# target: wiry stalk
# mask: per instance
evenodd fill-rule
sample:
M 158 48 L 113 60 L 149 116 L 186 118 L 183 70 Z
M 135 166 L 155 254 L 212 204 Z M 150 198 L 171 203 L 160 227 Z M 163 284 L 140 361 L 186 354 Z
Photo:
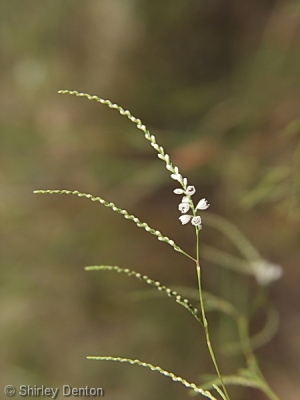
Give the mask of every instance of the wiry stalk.
M 224 393 L 226 400 L 230 400 L 230 399 L 221 374 L 219 368 L 214 352 L 211 342 L 210 337 L 208 323 L 206 316 L 204 303 L 203 299 L 201 275 L 200 258 L 200 250 L 199 235 L 200 231 L 196 226 L 196 266 L 198 285 L 200 306 L 202 318 L 206 341 L 209 352 L 217 374 L 221 384 L 222 389 Z
M 201 394 L 206 397 L 212 400 L 218 400 L 208 391 L 204 390 L 196 385 L 195 383 L 191 383 L 185 380 L 184 378 L 177 376 L 173 373 L 167 371 L 158 366 L 155 366 L 149 363 L 145 362 L 135 359 L 131 359 L 118 357 L 104 356 L 88 356 L 87 359 L 105 361 L 112 361 L 124 363 L 129 363 L 133 365 L 135 364 L 140 366 L 145 367 L 153 371 L 157 371 L 161 374 L 170 378 L 175 382 L 179 382 L 184 385 L 184 386 L 193 390 L 197 393 Z
M 171 246 L 177 251 L 194 260 L 191 256 L 184 251 L 172 240 L 166 236 L 165 236 L 159 231 L 152 228 L 146 223 L 141 221 L 135 216 L 130 214 L 125 210 L 117 207 L 114 203 L 105 201 L 105 200 L 99 197 L 96 197 L 90 194 L 83 193 L 78 191 L 64 190 L 36 190 L 32 193 L 37 194 L 61 194 L 76 195 L 80 197 L 84 197 L 89 199 L 95 202 L 99 202 L 106 207 L 110 208 L 114 211 L 124 216 L 125 219 L 132 220 L 138 227 L 142 228 L 153 235 L 157 237 L 159 241 L 166 242 Z

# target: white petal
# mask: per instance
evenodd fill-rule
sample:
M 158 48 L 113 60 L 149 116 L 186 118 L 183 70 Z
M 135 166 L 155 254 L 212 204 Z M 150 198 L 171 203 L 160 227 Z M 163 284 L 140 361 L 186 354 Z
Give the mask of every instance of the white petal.
M 178 207 L 178 208 L 181 213 L 185 213 L 189 211 L 190 207 L 191 206 L 187 203 L 180 203 Z
M 182 199 L 182 203 L 189 203 L 190 201 L 189 197 L 188 196 L 184 196 Z
M 176 173 L 177 174 L 172 174 L 171 177 L 173 179 L 180 182 L 182 181 L 182 176 L 180 174 Z
M 182 225 L 187 224 L 190 220 L 192 217 L 191 215 L 183 215 L 179 217 L 180 222 L 181 220 Z
M 196 207 L 196 209 L 201 210 L 206 210 L 210 205 L 206 199 L 204 198 L 202 198 L 198 203 Z
M 179 188 L 172 191 L 176 194 L 183 194 L 184 192 L 184 190 Z

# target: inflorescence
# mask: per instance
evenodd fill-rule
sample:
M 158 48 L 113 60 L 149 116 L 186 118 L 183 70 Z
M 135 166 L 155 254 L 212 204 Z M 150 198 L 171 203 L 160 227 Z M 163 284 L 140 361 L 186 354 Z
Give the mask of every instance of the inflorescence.
M 198 230 L 202 229 L 202 219 L 197 213 L 198 210 L 206 210 L 210 205 L 205 198 L 202 198 L 195 207 L 192 197 L 196 193 L 196 189 L 193 185 L 188 185 L 186 177 L 185 179 L 179 174 L 172 174 L 171 178 L 177 181 L 181 184 L 182 188 L 178 188 L 173 191 L 176 194 L 183 195 L 180 203 L 178 207 L 179 210 L 182 214 L 179 219 L 183 225 L 191 221 L 192 225 L 194 225 Z M 191 210 L 192 214 L 186 214 Z

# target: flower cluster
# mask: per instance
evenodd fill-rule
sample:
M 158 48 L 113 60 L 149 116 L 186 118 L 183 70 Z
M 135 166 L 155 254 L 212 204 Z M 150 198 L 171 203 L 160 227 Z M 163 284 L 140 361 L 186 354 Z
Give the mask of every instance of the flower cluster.
M 171 178 L 179 182 L 182 186 L 182 188 L 178 188 L 174 190 L 175 194 L 183 195 L 181 202 L 178 207 L 179 211 L 184 215 L 180 215 L 179 219 L 183 225 L 189 222 L 193 225 L 199 229 L 202 229 L 202 220 L 200 216 L 196 214 L 198 210 L 206 210 L 210 205 L 206 199 L 202 198 L 195 207 L 192 198 L 196 191 L 195 187 L 191 185 L 188 185 L 186 178 L 182 178 L 181 174 L 172 174 Z M 192 214 L 186 214 L 191 210 Z

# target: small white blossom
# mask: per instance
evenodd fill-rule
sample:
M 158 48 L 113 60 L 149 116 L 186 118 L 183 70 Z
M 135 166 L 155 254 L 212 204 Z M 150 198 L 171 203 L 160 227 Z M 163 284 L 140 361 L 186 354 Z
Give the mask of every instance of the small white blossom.
M 186 214 L 179 217 L 180 222 L 181 220 L 182 225 L 186 224 L 191 220 L 192 216 L 193 215 L 188 215 Z
M 182 203 L 189 203 L 190 201 L 189 197 L 188 196 L 184 196 L 182 199 Z
M 192 225 L 197 226 L 195 227 L 200 227 L 202 222 L 202 220 L 200 216 L 194 216 L 191 221 Z
M 182 175 L 178 173 L 174 174 L 173 175 L 172 173 L 171 178 L 179 182 L 183 181 L 182 180 Z
M 178 207 L 178 208 L 181 213 L 185 213 L 189 211 L 190 207 L 190 205 L 189 204 L 185 202 L 186 203 L 180 203 Z
M 210 205 L 206 199 L 204 198 L 202 198 L 198 203 L 196 207 L 196 209 L 201 210 L 206 210 Z
M 196 192 L 196 188 L 193 186 L 188 186 L 186 190 L 186 194 L 191 196 Z
M 175 189 L 173 192 L 176 194 L 183 194 L 184 192 L 184 190 L 179 188 Z

